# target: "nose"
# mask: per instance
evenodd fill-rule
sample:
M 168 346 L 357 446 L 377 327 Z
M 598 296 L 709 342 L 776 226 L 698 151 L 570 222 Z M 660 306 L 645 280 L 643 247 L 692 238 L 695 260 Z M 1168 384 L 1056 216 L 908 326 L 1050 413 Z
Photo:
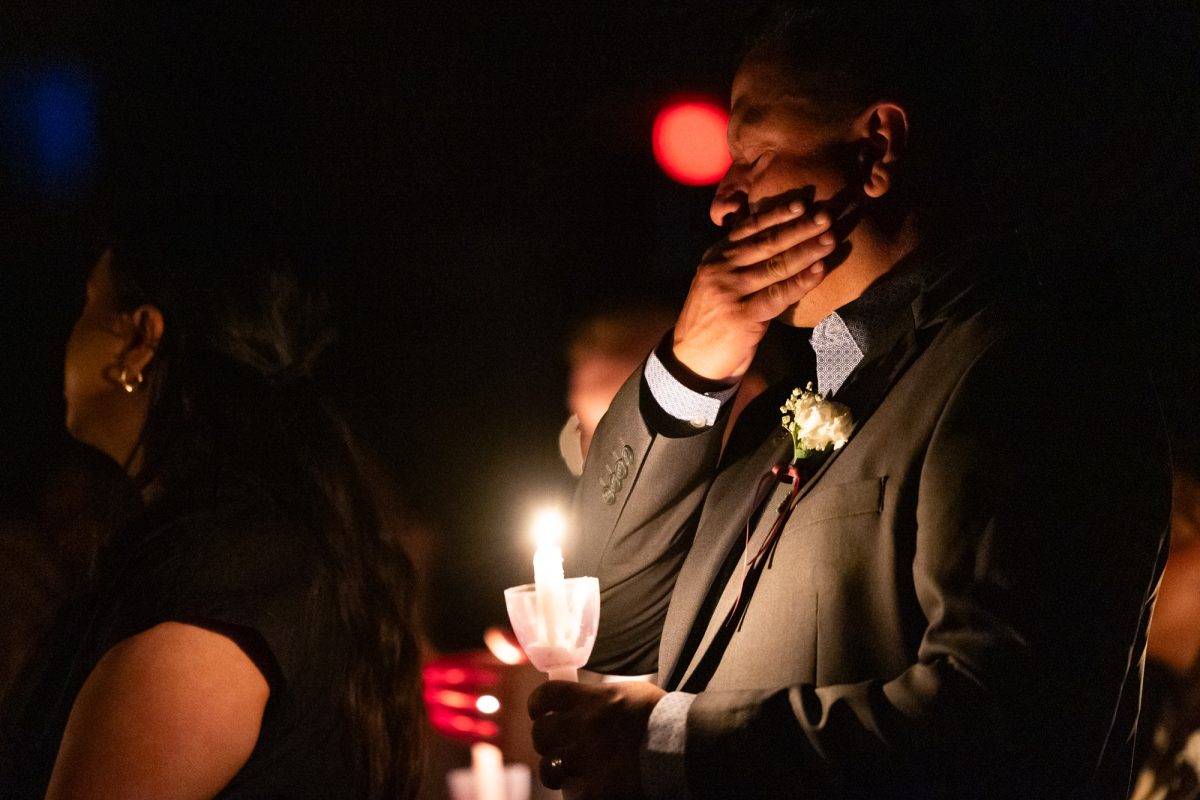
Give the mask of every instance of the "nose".
M 745 214 L 748 208 L 748 196 L 740 167 L 735 162 L 728 170 L 718 185 L 713 199 L 710 206 L 710 218 L 716 226 L 725 226 Z

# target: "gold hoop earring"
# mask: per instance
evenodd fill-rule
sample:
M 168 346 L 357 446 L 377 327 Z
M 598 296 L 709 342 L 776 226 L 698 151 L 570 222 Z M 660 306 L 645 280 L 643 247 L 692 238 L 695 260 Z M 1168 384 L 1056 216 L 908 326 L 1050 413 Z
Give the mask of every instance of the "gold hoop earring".
M 119 383 L 126 393 L 131 394 L 135 392 L 144 382 L 144 378 L 140 371 L 135 371 L 132 380 L 130 380 L 128 368 L 122 368 L 118 380 Z

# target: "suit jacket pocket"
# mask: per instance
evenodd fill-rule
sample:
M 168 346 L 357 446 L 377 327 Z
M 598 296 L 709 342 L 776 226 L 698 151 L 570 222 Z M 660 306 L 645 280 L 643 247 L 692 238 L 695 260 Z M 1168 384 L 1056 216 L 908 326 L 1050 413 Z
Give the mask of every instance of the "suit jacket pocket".
M 882 511 L 886 476 L 816 488 L 798 505 L 788 527 L 800 528 L 836 519 L 866 514 L 877 515 Z

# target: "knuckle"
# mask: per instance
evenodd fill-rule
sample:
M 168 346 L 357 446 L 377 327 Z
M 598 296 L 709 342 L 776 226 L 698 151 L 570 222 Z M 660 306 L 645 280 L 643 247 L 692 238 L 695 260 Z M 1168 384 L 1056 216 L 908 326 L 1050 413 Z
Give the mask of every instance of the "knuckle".
M 763 239 L 756 239 L 753 244 L 753 249 L 751 257 L 756 260 L 763 261 L 769 260 L 780 255 L 780 248 L 773 240 Z
M 705 285 L 713 283 L 720 270 L 715 264 L 709 263 L 702 263 L 697 267 L 695 279 L 698 284 Z
M 778 281 L 786 276 L 788 272 L 787 265 L 787 260 L 782 253 L 771 256 L 765 262 L 766 273 L 772 278 Z
M 716 258 L 714 259 L 714 263 L 727 263 L 735 261 L 742 252 L 743 246 L 739 243 L 726 243 L 720 248 Z
M 739 297 L 743 296 L 753 291 L 754 287 L 754 282 L 749 274 L 741 272 L 731 274 L 730 281 L 730 292 Z

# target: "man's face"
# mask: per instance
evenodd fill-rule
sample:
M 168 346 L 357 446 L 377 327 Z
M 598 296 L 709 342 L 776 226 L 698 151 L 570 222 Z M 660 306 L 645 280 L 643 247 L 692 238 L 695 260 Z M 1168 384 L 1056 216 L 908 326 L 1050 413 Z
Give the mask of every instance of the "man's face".
M 744 62 L 734 79 L 728 135 L 732 164 L 719 185 L 710 209 L 710 216 L 716 225 L 726 225 L 750 212 L 759 210 L 800 197 L 809 205 L 848 194 L 847 188 L 854 185 L 853 155 L 850 151 L 850 119 L 840 122 L 827 120 L 809 102 L 786 93 L 787 77 L 767 57 L 755 57 Z

